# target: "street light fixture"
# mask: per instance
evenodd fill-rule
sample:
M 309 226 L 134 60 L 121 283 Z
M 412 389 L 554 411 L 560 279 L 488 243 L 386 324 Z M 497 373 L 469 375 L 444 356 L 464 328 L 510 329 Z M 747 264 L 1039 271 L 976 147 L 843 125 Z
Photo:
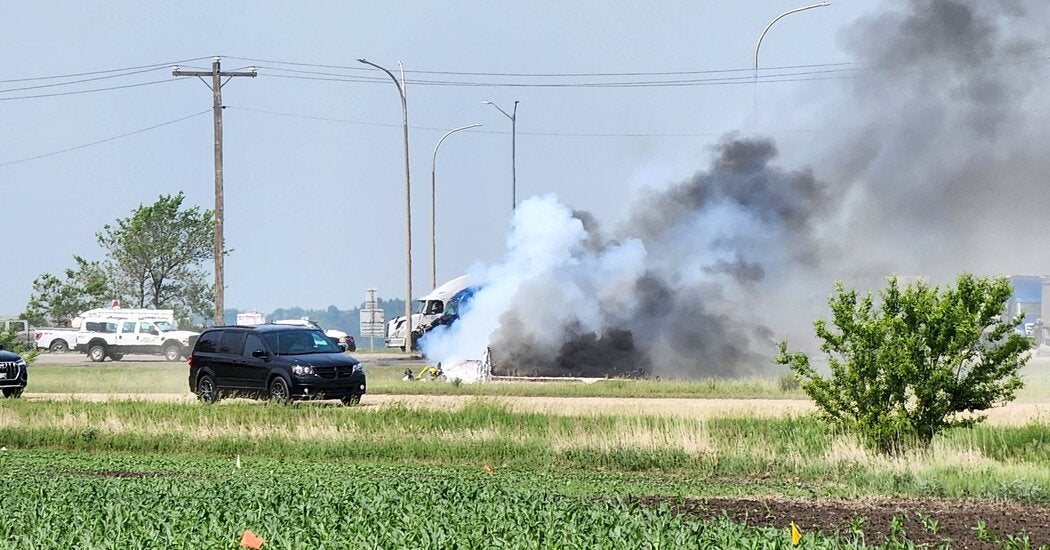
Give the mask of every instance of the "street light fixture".
M 406 230 L 406 268 L 405 329 L 405 351 L 412 353 L 412 314 L 411 310 L 412 298 L 411 229 L 411 193 L 409 165 L 409 140 L 407 108 L 407 100 L 404 85 L 404 73 L 403 64 L 399 62 L 402 75 L 400 82 L 389 70 L 360 57 L 357 61 L 381 70 L 387 74 L 394 82 L 397 88 L 401 102 L 403 115 L 404 157 L 405 190 Z
M 490 105 L 494 107 L 498 110 L 505 116 L 511 120 L 512 124 L 512 210 L 516 209 L 516 161 L 515 157 L 516 153 L 516 109 L 519 101 L 515 99 L 511 115 L 490 100 L 486 100 L 481 103 Z
M 436 279 L 436 157 L 438 149 L 444 140 L 454 133 L 483 125 L 476 123 L 469 125 L 456 128 L 449 131 L 440 138 L 435 146 L 432 159 L 432 172 L 431 215 L 432 225 L 431 229 L 432 275 L 432 279 L 431 288 L 437 288 Z
M 822 2 L 820 3 L 806 6 L 790 10 L 783 13 L 774 18 L 765 28 L 762 32 L 758 40 L 755 48 L 753 69 L 754 79 L 757 83 L 757 78 L 759 58 L 759 51 L 763 38 L 768 31 L 777 21 L 786 16 L 795 13 L 815 8 L 829 6 L 830 2 Z

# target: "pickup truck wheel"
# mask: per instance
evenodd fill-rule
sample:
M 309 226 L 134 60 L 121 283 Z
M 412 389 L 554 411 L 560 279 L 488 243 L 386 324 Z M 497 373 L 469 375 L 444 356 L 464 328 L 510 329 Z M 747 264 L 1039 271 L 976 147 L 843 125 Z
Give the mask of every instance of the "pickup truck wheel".
M 361 401 L 361 394 L 355 394 L 346 396 L 341 399 L 342 403 L 347 406 L 352 406 L 359 405 Z
M 101 362 L 105 360 L 106 354 L 105 346 L 101 344 L 92 344 L 89 348 L 87 354 L 90 361 L 95 362 Z
M 111 352 L 109 355 L 110 358 L 115 361 L 119 361 L 123 358 L 124 354 L 123 353 L 115 352 Z
M 218 401 L 218 393 L 215 384 L 214 378 L 208 374 L 203 374 L 199 379 L 197 383 L 197 394 L 200 401 L 206 404 L 212 404 Z
M 3 396 L 6 398 L 17 398 L 21 397 L 24 388 L 20 387 L 15 387 L 11 388 L 3 388 Z
M 60 339 L 56 339 L 51 343 L 49 347 L 49 351 L 54 352 L 67 352 L 69 349 L 68 345 L 66 341 Z
M 271 381 L 269 387 L 269 395 L 272 400 L 278 403 L 284 404 L 289 402 L 290 398 L 290 390 L 287 382 L 282 376 L 275 376 Z
M 178 361 L 181 356 L 181 347 L 175 344 L 172 344 L 165 347 L 163 351 L 163 355 L 167 361 Z

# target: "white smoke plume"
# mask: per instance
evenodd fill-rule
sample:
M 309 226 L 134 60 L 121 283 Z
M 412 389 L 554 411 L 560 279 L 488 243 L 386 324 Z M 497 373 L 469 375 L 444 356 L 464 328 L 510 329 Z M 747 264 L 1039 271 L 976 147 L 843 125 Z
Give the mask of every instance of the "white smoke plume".
M 574 211 L 551 196 L 528 199 L 517 208 L 504 261 L 471 274 L 483 287 L 457 324 L 427 335 L 421 345 L 430 359 L 449 362 L 478 358 L 491 346 L 495 368 L 518 374 L 728 376 L 769 372 L 773 340 L 810 333 L 812 320 L 822 313 L 835 280 L 881 288 L 887 274 L 922 274 L 939 284 L 964 271 L 985 274 L 1050 272 L 1050 259 L 1041 243 L 1050 230 L 1048 177 L 1047 101 L 1041 98 L 1050 47 L 1039 41 L 1050 3 L 1006 0 L 912 0 L 886 4 L 883 13 L 860 20 L 842 34 L 847 47 L 856 57 L 858 71 L 832 89 L 823 88 L 829 129 L 822 138 L 828 150 L 814 151 L 801 170 L 779 166 L 777 145 L 769 138 L 728 135 L 714 148 L 709 167 L 679 184 L 644 190 L 625 213 L 625 221 L 607 232 L 586 211 Z

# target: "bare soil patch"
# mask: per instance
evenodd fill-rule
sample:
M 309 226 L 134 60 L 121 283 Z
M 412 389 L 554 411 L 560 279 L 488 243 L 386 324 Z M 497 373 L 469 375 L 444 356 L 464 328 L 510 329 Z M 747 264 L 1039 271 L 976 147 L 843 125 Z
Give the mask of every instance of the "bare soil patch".
M 757 527 L 787 528 L 793 521 L 804 533 L 818 531 L 826 534 L 837 533 L 847 540 L 857 536 L 853 530 L 863 518 L 859 528 L 868 544 L 884 542 L 890 535 L 895 517 L 900 522 L 897 531 L 914 543 L 935 546 L 948 540 L 955 549 L 986 549 L 1001 548 L 992 540 L 981 540 L 975 527 L 983 521 L 985 532 L 1003 539 L 1010 535 L 1017 537 L 1027 535 L 1033 548 L 1050 543 L 1050 508 L 997 502 L 935 499 L 882 499 L 832 500 L 739 498 L 681 499 L 658 497 L 638 498 L 640 504 L 653 507 L 669 503 L 675 513 L 714 519 L 724 514 L 736 521 Z

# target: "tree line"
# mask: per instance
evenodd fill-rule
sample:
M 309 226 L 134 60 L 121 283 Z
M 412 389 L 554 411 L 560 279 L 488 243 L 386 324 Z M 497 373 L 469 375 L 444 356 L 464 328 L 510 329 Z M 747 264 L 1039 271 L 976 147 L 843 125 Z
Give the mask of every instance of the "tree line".
M 73 255 L 73 265 L 59 274 L 43 273 L 34 280 L 31 295 L 23 316 L 36 326 L 68 326 L 81 311 L 110 305 L 116 299 L 125 308 L 173 309 L 180 324 L 190 325 L 195 317 L 206 316 L 214 308 L 213 285 L 208 282 L 209 270 L 205 267 L 214 257 L 213 243 L 214 225 L 213 212 L 196 206 L 183 208 L 184 193 L 162 195 L 152 204 L 139 206 L 127 217 L 106 225 L 96 234 L 97 242 L 106 254 L 102 261 L 89 261 L 78 255 Z
M 76 316 L 86 310 L 109 306 L 117 299 L 124 308 L 173 309 L 180 325 L 186 328 L 200 328 L 209 322 L 214 306 L 214 285 L 209 283 L 211 262 L 214 258 L 214 219 L 212 210 L 184 206 L 184 193 L 162 195 L 152 204 L 139 206 L 128 216 L 105 225 L 96 234 L 97 242 L 105 253 L 104 260 L 90 261 L 79 255 L 73 255 L 73 265 L 59 274 L 43 273 L 34 280 L 31 296 L 22 316 L 36 326 L 69 326 Z M 335 328 L 359 338 L 359 322 L 362 305 L 343 311 L 332 305 L 325 309 L 280 308 L 267 315 L 267 320 L 309 318 L 326 328 Z M 379 300 L 378 304 L 388 321 L 404 312 L 403 299 Z M 224 319 L 227 324 L 235 324 L 238 309 L 226 309 Z

